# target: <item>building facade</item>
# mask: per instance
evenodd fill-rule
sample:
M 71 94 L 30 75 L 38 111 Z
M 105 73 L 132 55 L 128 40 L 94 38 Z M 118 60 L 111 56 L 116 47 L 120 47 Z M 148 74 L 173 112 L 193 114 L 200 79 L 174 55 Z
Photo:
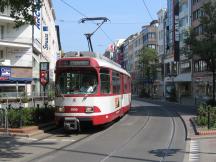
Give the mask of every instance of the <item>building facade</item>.
M 192 60 L 187 57 L 183 50 L 185 45 L 184 41 L 186 37 L 185 38 L 185 33 L 188 31 L 191 26 L 191 1 L 189 0 L 179 0 L 179 6 L 178 23 L 177 28 L 178 26 L 179 34 L 179 62 L 177 62 L 177 75 L 174 80 L 176 85 L 176 93 L 177 100 L 181 101 L 181 98 L 185 98 L 192 97 L 193 95 L 192 90 L 193 92 L 192 85 Z
M 205 61 L 201 60 L 199 57 L 195 56 L 193 58 L 193 77 L 192 75 L 193 81 L 193 91 L 194 97 L 199 98 L 207 98 L 211 97 L 213 88 L 212 85 L 212 74 L 213 73 L 209 72 L 208 67 Z M 192 0 L 192 27 L 195 31 L 197 35 L 202 35 L 203 33 L 202 24 L 200 24 L 199 19 L 203 14 L 201 10 L 201 6 L 202 7 L 204 3 L 208 2 L 208 0 Z
M 21 95 L 19 93 L 25 92 L 29 95 L 40 95 L 41 90 L 40 86 L 39 77 L 39 66 L 40 62 L 50 62 L 50 81 L 53 82 L 54 80 L 54 69 L 55 65 L 56 57 L 59 52 L 59 43 L 57 38 L 57 34 L 55 24 L 55 16 L 51 0 L 45 0 L 40 10 L 35 12 L 34 15 L 37 23 L 33 26 L 29 25 L 24 25 L 14 30 L 14 20 L 10 16 L 10 9 L 5 9 L 5 13 L 0 13 L 0 27 L 1 31 L 0 40 L 0 94 L 6 95 L 10 97 L 16 97 Z

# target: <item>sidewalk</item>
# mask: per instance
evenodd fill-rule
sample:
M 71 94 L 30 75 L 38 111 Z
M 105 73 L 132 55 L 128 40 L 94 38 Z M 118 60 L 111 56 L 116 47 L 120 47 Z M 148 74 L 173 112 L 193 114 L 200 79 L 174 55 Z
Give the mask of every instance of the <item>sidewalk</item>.
M 203 162 L 201 161 L 212 162 L 216 162 L 216 135 L 196 135 L 193 126 L 190 121 L 190 119 L 196 116 L 196 107 L 193 102 L 190 98 L 182 100 L 182 104 L 178 103 L 168 102 L 166 100 L 162 99 L 145 99 L 143 98 L 144 101 L 149 102 L 160 102 L 166 104 L 171 104 L 176 105 L 172 108 L 174 108 L 177 113 L 178 113 L 184 124 L 186 131 L 186 152 L 184 162 L 196 161 Z

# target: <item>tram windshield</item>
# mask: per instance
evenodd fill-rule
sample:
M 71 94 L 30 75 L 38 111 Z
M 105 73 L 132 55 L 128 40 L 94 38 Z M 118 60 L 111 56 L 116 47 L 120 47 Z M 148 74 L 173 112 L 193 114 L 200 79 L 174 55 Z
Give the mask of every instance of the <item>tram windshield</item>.
M 97 92 L 97 88 L 98 82 L 97 75 L 96 71 L 91 71 L 92 70 L 88 71 L 65 71 L 60 74 L 57 81 L 57 89 L 58 93 L 63 94 L 94 94 Z

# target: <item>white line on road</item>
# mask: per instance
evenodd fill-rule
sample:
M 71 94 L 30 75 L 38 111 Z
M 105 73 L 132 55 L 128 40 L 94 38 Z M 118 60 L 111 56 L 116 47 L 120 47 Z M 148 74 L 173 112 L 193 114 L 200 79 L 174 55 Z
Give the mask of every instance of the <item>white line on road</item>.
M 197 141 L 193 141 L 193 139 L 190 144 L 190 148 L 189 161 L 199 161 L 199 146 Z
M 43 139 L 42 141 L 49 142 L 53 142 L 58 140 L 56 139 Z
M 60 141 L 65 142 L 72 142 L 77 140 L 71 139 L 63 139 Z

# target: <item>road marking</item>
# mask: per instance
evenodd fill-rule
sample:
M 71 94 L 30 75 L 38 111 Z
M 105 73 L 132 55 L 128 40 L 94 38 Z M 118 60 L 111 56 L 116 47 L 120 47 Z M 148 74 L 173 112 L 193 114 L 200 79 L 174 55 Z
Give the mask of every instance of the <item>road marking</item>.
M 21 141 L 27 141 L 25 142 L 31 141 L 35 141 L 42 142 L 40 141 L 47 142 L 57 142 L 55 141 L 62 142 L 73 142 L 77 140 L 71 139 L 66 139 L 68 138 L 60 139 L 53 139 L 55 138 L 49 139 L 50 138 L 46 139 L 42 139 L 42 140 L 34 138 L 24 137 L 18 137 L 17 139 Z
M 199 161 L 199 146 L 197 141 L 193 141 L 193 139 L 190 144 L 190 148 L 189 161 Z
M 44 140 L 40 140 L 42 141 L 49 142 L 53 142 L 58 140 L 56 139 L 42 139 Z
M 73 142 L 77 140 L 72 139 L 63 139 L 60 141 L 65 142 Z

